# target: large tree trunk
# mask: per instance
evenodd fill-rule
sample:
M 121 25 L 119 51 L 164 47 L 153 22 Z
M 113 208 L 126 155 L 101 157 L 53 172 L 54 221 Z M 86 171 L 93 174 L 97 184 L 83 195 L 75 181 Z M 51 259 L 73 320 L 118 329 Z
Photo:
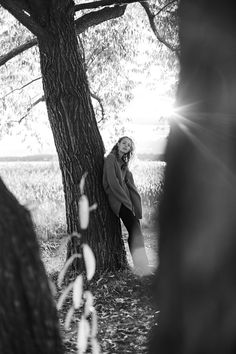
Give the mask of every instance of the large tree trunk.
M 79 220 L 78 203 L 80 196 L 79 184 L 83 173 L 88 172 L 85 185 L 85 192 L 91 205 L 96 202 L 98 206 L 97 210 L 92 212 L 88 230 L 83 233 L 83 241 L 88 242 L 95 254 L 98 272 L 106 270 L 116 270 L 126 266 L 125 250 L 121 235 L 120 220 L 111 212 L 102 186 L 102 173 L 104 158 L 104 146 L 97 125 L 91 101 L 89 88 L 75 33 L 74 22 L 73 1 L 67 1 L 58 1 L 58 6 L 50 9 L 50 22 L 47 27 L 48 37 L 39 38 L 39 46 L 44 89 L 49 118 L 59 159 L 64 189 L 68 230 L 69 234 L 75 231 L 80 232 Z M 73 253 L 76 246 L 73 240 L 69 247 L 68 256 Z
M 63 348 L 59 333 L 57 314 L 54 301 L 52 297 L 44 267 L 40 258 L 39 249 L 30 216 L 27 210 L 19 204 L 0 179 L 0 290 L 0 354 L 58 354 L 63 353 Z
M 213 354 L 227 354 L 236 352 L 236 196 L 236 42 L 235 1 L 182 0 L 180 7 L 180 42 L 181 46 L 180 67 L 180 80 L 177 98 L 179 113 L 172 125 L 166 156 L 167 162 L 164 193 L 160 213 L 160 267 L 158 275 L 156 296 L 160 312 L 152 343 L 150 353 Z

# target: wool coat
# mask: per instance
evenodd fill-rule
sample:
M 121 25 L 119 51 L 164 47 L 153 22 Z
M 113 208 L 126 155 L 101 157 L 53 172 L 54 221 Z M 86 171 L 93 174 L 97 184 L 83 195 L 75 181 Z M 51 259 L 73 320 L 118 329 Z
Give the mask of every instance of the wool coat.
M 122 203 L 126 207 L 131 210 L 138 219 L 142 219 L 142 211 L 141 198 L 135 185 L 132 173 L 128 168 L 129 167 L 122 168 L 116 157 L 114 153 L 110 153 L 104 160 L 103 178 L 103 186 L 105 191 L 107 195 L 110 206 L 114 213 L 119 217 L 119 212 Z

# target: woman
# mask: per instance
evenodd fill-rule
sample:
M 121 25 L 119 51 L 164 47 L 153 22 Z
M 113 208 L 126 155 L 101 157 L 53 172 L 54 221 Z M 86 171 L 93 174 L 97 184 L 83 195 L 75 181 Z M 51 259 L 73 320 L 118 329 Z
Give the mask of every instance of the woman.
M 144 242 L 139 220 L 142 218 L 142 213 L 141 198 L 134 183 L 133 175 L 128 168 L 128 164 L 134 150 L 133 140 L 126 136 L 122 136 L 112 149 L 109 155 L 105 158 L 103 176 L 103 186 L 108 198 L 109 203 L 111 208 L 116 215 L 121 218 L 128 232 L 128 243 L 136 272 L 140 274 L 146 274 L 149 272 L 148 261 L 145 250 Z

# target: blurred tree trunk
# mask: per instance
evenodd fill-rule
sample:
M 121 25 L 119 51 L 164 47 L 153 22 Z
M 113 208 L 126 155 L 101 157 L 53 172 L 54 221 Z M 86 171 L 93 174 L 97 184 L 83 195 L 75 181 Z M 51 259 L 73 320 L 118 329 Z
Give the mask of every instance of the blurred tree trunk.
M 19 204 L 0 179 L 0 285 L 0 354 L 58 354 L 63 353 L 63 348 L 59 333 L 58 319 L 54 301 L 52 297 L 44 267 L 40 258 L 39 249 L 30 216 L 27 210 Z
M 198 0 L 181 0 L 180 5 L 180 79 L 177 98 L 178 113 L 173 119 L 166 155 L 167 161 L 164 192 L 160 213 L 160 267 L 157 280 L 156 297 L 159 310 L 158 325 L 154 330 L 150 353 L 213 354 L 227 354 L 236 352 L 236 239 L 235 235 L 236 225 L 236 71 L 236 36 L 235 5 L 233 0 L 222 1 Z
M 88 229 L 83 234 L 83 241 L 88 243 L 94 251 L 96 259 L 96 265 L 99 272 L 117 270 L 126 267 L 126 258 L 124 246 L 121 235 L 120 220 L 111 212 L 102 185 L 102 174 L 104 158 L 104 146 L 97 125 L 92 105 L 88 83 L 78 45 L 74 25 L 74 8 L 71 1 L 58 1 L 57 7 L 50 7 L 50 20 L 47 24 L 47 35 L 39 38 L 39 47 L 44 90 L 48 113 L 61 168 L 65 198 L 68 233 L 75 231 L 80 232 L 78 206 L 80 195 L 79 185 L 82 175 L 86 172 L 88 173 L 85 185 L 85 192 L 91 205 L 96 202 L 98 206 L 97 210 L 90 213 L 90 221 Z M 76 251 L 76 240 L 73 240 L 68 249 L 68 257 Z

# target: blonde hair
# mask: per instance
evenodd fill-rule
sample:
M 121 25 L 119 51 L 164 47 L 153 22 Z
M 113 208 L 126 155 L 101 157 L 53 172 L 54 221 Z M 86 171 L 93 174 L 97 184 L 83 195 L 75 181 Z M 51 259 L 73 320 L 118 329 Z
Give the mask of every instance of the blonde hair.
M 132 139 L 130 137 L 126 136 L 121 136 L 123 137 L 120 137 L 116 144 L 115 144 L 111 150 L 111 153 L 116 154 L 114 155 L 118 158 L 119 157 L 118 150 L 118 144 L 125 138 L 129 139 L 131 142 L 131 147 L 129 152 L 124 154 L 122 157 L 123 163 L 124 161 L 125 166 L 127 166 L 130 160 L 134 153 L 134 143 Z

